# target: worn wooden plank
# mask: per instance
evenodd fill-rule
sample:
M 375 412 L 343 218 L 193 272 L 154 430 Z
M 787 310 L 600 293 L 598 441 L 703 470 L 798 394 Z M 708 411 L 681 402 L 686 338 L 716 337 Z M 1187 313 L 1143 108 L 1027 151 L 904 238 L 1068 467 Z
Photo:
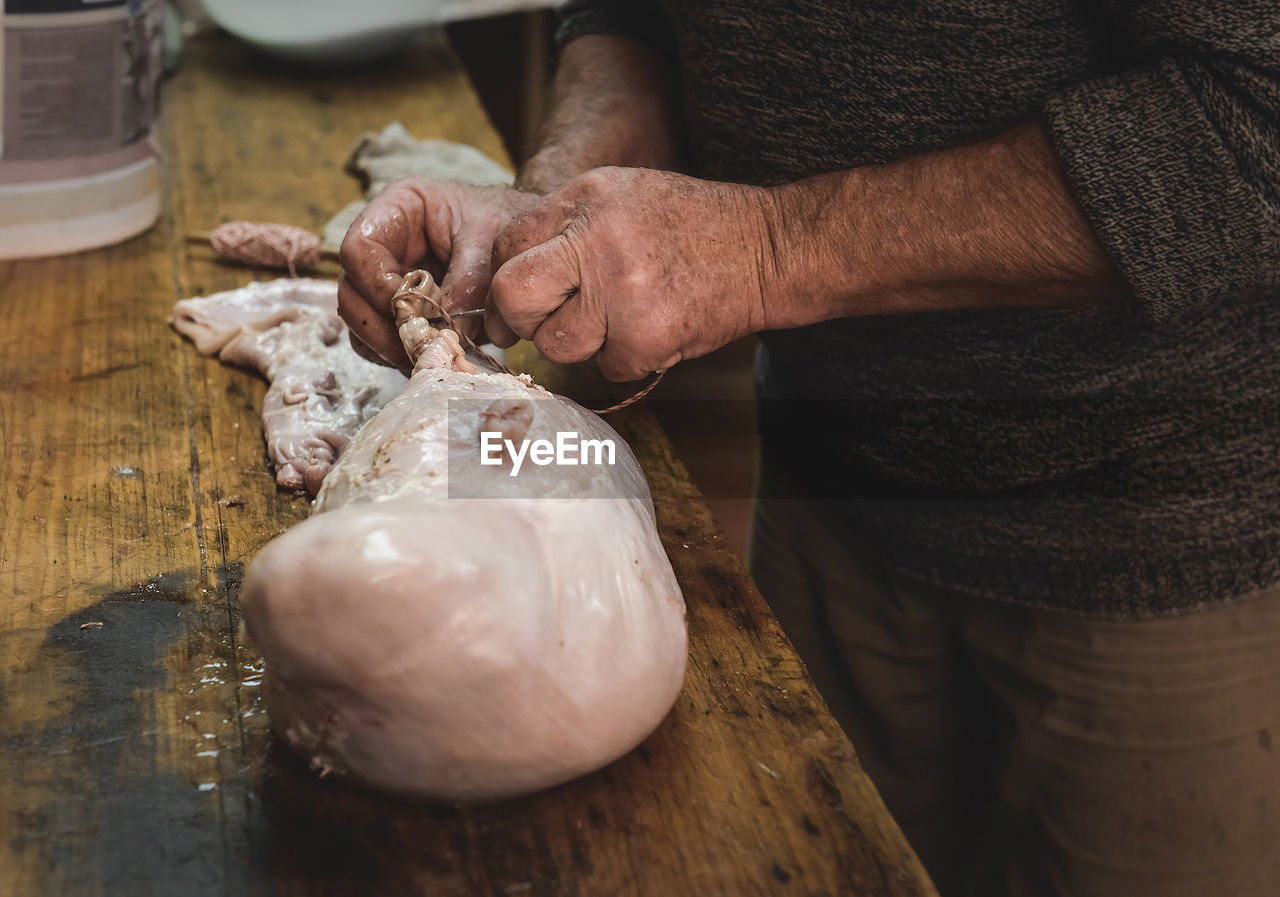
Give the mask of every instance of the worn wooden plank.
M 260 436 L 261 383 L 198 356 L 168 329 L 164 318 L 176 297 L 243 284 L 250 276 L 182 243 L 182 235 L 236 217 L 278 220 L 314 228 L 357 193 L 338 166 L 356 133 L 399 118 L 416 134 L 470 142 L 501 159 L 502 149 L 450 53 L 418 48 L 391 65 L 340 74 L 290 72 L 218 39 L 197 44 L 167 93 L 168 208 L 157 229 L 122 246 L 63 259 L 0 263 L 0 872 L 0 895 L 75 894 L 824 894 L 915 895 L 933 892 L 779 629 L 650 416 L 636 408 L 613 421 L 635 448 L 653 486 L 660 527 L 690 607 L 691 660 L 685 689 L 669 719 L 640 749 L 607 769 L 546 793 L 485 808 L 439 808 L 403 803 L 315 777 L 270 738 L 260 711 L 260 658 L 239 637 L 235 597 L 243 566 L 267 539 L 307 514 L 307 502 L 274 489 Z

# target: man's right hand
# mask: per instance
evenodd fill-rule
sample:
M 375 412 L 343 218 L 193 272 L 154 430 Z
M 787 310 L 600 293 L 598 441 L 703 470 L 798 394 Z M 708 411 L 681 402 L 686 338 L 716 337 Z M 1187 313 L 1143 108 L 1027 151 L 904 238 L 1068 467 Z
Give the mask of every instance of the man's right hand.
M 343 273 L 338 290 L 339 312 L 350 328 L 353 345 L 363 355 L 375 354 L 388 364 L 407 370 L 408 361 L 396 330 L 390 301 L 406 272 L 423 267 L 441 281 L 445 309 L 453 311 L 482 307 L 489 287 L 491 253 L 495 236 L 518 214 L 538 203 L 540 195 L 503 186 L 478 186 L 454 182 L 411 179 L 392 184 L 374 198 L 352 224 L 341 245 L 340 256 Z M 508 345 L 516 338 L 495 315 L 487 324 L 491 338 Z

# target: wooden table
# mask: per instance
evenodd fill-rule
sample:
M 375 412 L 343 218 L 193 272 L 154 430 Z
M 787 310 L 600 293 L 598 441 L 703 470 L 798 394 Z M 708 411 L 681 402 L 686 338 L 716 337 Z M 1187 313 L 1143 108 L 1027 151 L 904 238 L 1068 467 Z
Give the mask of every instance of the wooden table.
M 640 749 L 603 771 L 541 795 L 475 810 L 411 805 L 313 776 L 269 736 L 260 701 L 261 660 L 240 634 L 236 597 L 244 565 L 265 541 L 307 515 L 307 502 L 275 489 L 260 432 L 261 383 L 197 355 L 165 322 L 174 299 L 240 285 L 251 276 L 184 244 L 182 235 L 235 217 L 278 220 L 315 228 L 357 193 L 339 167 L 355 135 L 398 118 L 415 133 L 471 143 L 501 159 L 503 149 L 449 51 L 414 52 L 385 67 L 345 74 L 299 74 L 257 59 L 235 44 L 215 39 L 195 44 L 166 94 L 167 209 L 156 229 L 124 245 L 71 257 L 0 264 L 0 895 L 159 895 L 252 894 L 341 895 L 750 895 L 755 894 L 926 895 L 934 892 L 738 559 L 723 540 L 663 435 L 642 410 L 617 419 L 651 478 L 663 537 L 688 601 L 692 653 L 685 690 L 666 722 Z

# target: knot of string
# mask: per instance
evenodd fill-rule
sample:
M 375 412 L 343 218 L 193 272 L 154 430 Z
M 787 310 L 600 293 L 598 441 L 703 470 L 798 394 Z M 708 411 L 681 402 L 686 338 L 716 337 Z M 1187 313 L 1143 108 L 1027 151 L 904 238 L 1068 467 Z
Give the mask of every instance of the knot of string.
M 419 306 L 425 314 L 418 313 L 430 322 L 440 322 L 445 327 L 454 330 L 463 346 L 474 351 L 503 373 L 514 374 L 508 367 L 485 351 L 467 334 L 465 329 L 456 324 L 452 316 L 443 306 L 440 300 L 436 297 L 433 280 L 428 272 L 418 269 L 406 274 L 392 299 L 392 306 L 396 313 L 398 323 L 402 312 L 403 302 L 409 295 L 421 301 Z
M 430 320 L 442 321 L 444 326 L 454 330 L 465 347 L 472 349 L 504 373 L 515 374 L 510 369 L 479 347 L 464 331 L 455 324 L 452 316 L 432 293 L 433 280 L 427 271 L 415 270 L 405 275 L 391 302 L 399 320 L 403 304 L 400 300 L 413 296 L 430 308 L 430 313 L 422 316 Z M 588 409 L 597 414 L 606 414 L 621 410 L 641 400 L 655 388 L 666 373 L 666 369 L 654 372 L 656 376 L 645 386 L 630 396 L 604 409 Z

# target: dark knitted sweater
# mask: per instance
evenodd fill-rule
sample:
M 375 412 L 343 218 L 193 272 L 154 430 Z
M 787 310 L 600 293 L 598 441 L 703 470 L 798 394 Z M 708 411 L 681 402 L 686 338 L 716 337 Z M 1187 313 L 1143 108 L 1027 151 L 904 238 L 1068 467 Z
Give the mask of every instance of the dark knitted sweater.
M 560 41 L 591 33 L 622 33 L 662 47 L 676 70 L 689 173 L 713 179 L 766 185 L 975 142 L 1035 117 L 1043 122 L 1088 221 L 1131 288 L 1132 300 L 1065 310 L 990 309 L 846 319 L 764 336 L 757 370 L 765 457 L 795 472 L 889 562 L 907 573 L 975 594 L 1095 615 L 1130 617 L 1178 611 L 1239 597 L 1280 581 L 1280 3 L 1183 0 L 866 0 L 838 3 L 723 0 L 665 4 L 662 11 L 639 2 L 584 0 L 568 4 Z

